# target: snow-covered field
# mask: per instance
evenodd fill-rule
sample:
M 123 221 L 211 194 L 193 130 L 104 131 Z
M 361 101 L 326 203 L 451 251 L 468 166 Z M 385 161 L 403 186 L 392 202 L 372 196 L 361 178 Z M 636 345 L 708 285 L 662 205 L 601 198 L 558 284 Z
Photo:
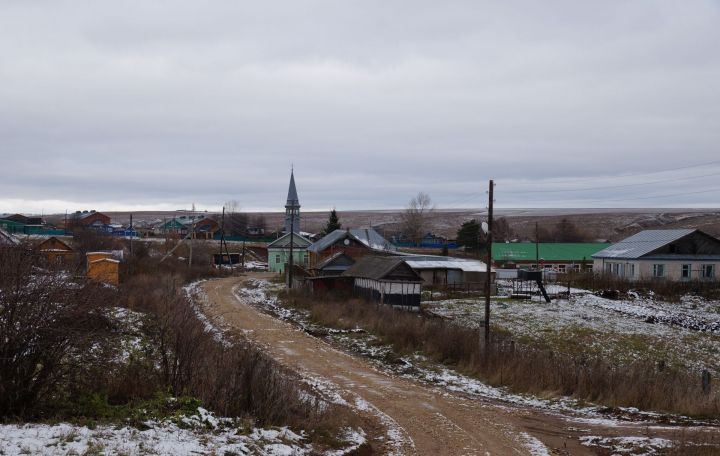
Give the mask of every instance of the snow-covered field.
M 223 455 L 304 455 L 312 453 L 312 445 L 303 442 L 305 438 L 286 428 L 265 429 L 255 428 L 246 429 L 229 419 L 217 418 L 200 407 L 197 414 L 172 421 L 159 422 L 147 421 L 145 430 L 127 426 L 95 426 L 91 428 L 64 423 L 52 425 L 40 424 L 0 425 L 0 454 L 7 455 L 145 455 L 195 455 L 200 454 Z
M 602 355 L 608 359 L 624 362 L 642 359 L 685 367 L 697 372 L 705 369 L 720 375 L 720 303 L 689 296 L 676 303 L 640 297 L 632 293 L 624 299 L 616 300 L 607 299 L 573 288 L 569 299 L 557 299 L 548 304 L 538 298 L 530 301 L 494 299 L 491 310 L 491 323 L 513 334 L 518 340 L 546 346 L 554 350 Z M 453 299 L 440 301 L 430 301 L 422 304 L 430 311 L 471 327 L 477 327 L 484 318 L 484 303 L 479 299 Z

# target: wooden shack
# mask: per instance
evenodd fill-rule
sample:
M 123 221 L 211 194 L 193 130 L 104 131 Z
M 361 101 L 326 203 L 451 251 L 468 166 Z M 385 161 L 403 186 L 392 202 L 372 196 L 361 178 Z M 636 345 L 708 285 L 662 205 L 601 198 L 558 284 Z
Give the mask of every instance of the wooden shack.
M 353 278 L 353 292 L 373 301 L 402 307 L 419 308 L 421 295 L 422 278 L 404 261 L 403 257 L 395 256 L 364 256 L 341 275 L 345 277 Z
M 120 276 L 119 272 L 120 266 L 120 261 L 113 258 L 112 252 L 90 252 L 86 254 L 87 260 L 87 275 L 88 279 L 108 284 L 117 285 L 120 283 Z

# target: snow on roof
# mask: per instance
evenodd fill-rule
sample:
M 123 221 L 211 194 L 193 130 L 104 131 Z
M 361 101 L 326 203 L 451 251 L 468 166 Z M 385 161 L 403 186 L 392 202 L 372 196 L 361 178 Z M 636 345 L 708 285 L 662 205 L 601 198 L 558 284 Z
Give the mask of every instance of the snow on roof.
M 385 251 L 396 251 L 397 249 L 394 245 L 381 236 L 378 232 L 371 228 L 356 228 L 347 230 L 341 229 L 335 230 L 314 243 L 308 247 L 308 251 L 315 252 L 319 252 L 324 250 L 334 244 L 339 240 L 344 238 L 347 235 L 374 250 Z
M 90 262 L 92 264 L 102 262 L 121 263 L 119 262 L 121 261 L 113 259 L 109 258 L 102 258 L 100 259 L 94 260 Z
M 478 261 L 464 261 L 460 260 L 452 261 L 423 260 L 405 259 L 406 263 L 413 269 L 458 269 L 467 272 L 487 272 L 487 267 L 485 263 Z
M 698 230 L 692 229 L 673 229 L 669 230 L 645 230 L 620 241 L 593 255 L 592 258 L 611 258 L 636 259 L 646 255 L 668 244 L 691 234 Z

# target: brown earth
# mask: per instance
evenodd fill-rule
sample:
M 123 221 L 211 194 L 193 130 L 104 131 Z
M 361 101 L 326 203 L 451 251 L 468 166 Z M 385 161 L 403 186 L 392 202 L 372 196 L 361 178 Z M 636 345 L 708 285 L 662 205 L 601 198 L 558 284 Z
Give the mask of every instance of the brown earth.
M 645 423 L 598 424 L 592 421 L 582 421 L 571 415 L 449 392 L 378 371 L 365 360 L 337 349 L 321 339 L 309 335 L 289 324 L 264 313 L 237 298 L 233 291 L 249 278 L 270 278 L 268 273 L 256 273 L 244 276 L 213 280 L 204 284 L 207 300 L 204 311 L 213 319 L 220 319 L 230 330 L 238 330 L 263 347 L 276 359 L 305 377 L 330 384 L 348 403 L 360 405 L 360 413 L 373 420 L 380 429 L 396 429 L 399 447 L 393 447 L 389 441 L 373 438 L 373 446 L 380 454 L 425 455 L 493 455 L 534 454 L 526 444 L 529 434 L 543 442 L 553 455 L 608 454 L 580 445 L 578 438 L 583 435 L 612 436 L 656 436 L 676 439 L 679 429 L 666 426 L 649 426 Z

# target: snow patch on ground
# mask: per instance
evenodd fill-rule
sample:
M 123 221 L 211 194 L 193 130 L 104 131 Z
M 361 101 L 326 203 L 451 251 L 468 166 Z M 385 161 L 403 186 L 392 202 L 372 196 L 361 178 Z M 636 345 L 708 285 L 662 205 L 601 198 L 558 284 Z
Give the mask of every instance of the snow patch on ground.
M 612 454 L 626 454 L 647 456 L 659 454 L 664 450 L 672 447 L 673 443 L 669 440 L 660 438 L 642 437 L 636 437 L 632 436 L 624 437 L 610 437 L 588 436 L 584 436 L 579 438 L 582 445 L 590 447 L 598 447 L 606 449 L 612 452 Z
M 2 455 L 16 455 L 127 454 L 188 455 L 207 454 L 222 455 L 226 454 L 301 455 L 311 454 L 312 448 L 310 444 L 303 443 L 303 438 L 286 428 L 274 429 L 254 429 L 249 433 L 242 433 L 240 429 L 231 428 L 209 431 L 203 427 L 182 428 L 173 423 L 167 422 L 162 423 L 146 422 L 149 429 L 141 430 L 132 427 L 100 426 L 92 428 L 64 423 L 54 425 L 36 424 L 10 425 L 0 425 L 0 440 L 2 444 Z
M 532 456 L 550 456 L 550 453 L 547 448 L 540 440 L 526 432 L 523 432 L 518 435 Z

